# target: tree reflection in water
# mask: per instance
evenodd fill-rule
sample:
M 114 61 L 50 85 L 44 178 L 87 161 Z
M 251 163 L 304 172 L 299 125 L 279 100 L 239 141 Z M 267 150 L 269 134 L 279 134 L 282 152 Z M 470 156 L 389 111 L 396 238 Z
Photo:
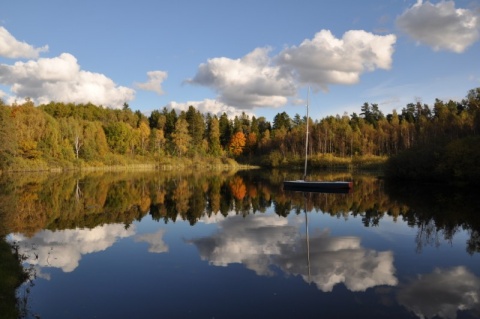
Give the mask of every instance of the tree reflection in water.
M 283 191 L 279 173 L 259 171 L 180 175 L 171 173 L 94 173 L 82 175 L 72 174 L 49 174 L 3 175 L 0 181 L 0 216 L 3 227 L 3 234 L 18 233 L 30 236 L 43 229 L 58 230 L 80 227 L 91 228 L 108 223 L 122 223 L 126 226 L 148 214 L 155 220 L 167 223 L 174 222 L 178 219 L 187 220 L 192 226 L 204 216 L 221 215 L 226 216 L 232 211 L 243 216 L 262 213 L 272 206 L 278 216 L 287 216 L 292 213 L 299 214 L 304 210 L 304 200 L 301 193 Z M 419 252 L 424 245 L 437 245 L 440 237 L 448 241 L 461 229 L 467 229 L 470 235 L 466 250 L 472 254 L 480 251 L 480 221 L 477 210 L 480 205 L 480 200 L 474 191 L 468 192 L 429 186 L 424 188 L 414 185 L 398 186 L 367 176 L 355 176 L 354 192 L 347 194 L 311 194 L 307 203 L 307 210 L 344 218 L 360 217 L 365 227 L 377 227 L 384 216 L 391 216 L 394 220 L 401 219 L 418 229 L 417 244 Z
M 461 230 L 469 232 L 465 250 L 472 255 L 480 252 L 480 219 L 478 215 L 480 200 L 474 191 L 461 191 L 430 186 L 425 188 L 417 185 L 394 185 L 370 176 L 354 176 L 354 191 L 347 194 L 333 194 L 313 193 L 306 197 L 301 193 L 289 192 L 282 190 L 282 182 L 287 173 L 276 171 L 246 171 L 237 173 L 217 172 L 181 175 L 168 172 L 130 173 L 48 174 L 2 175 L 0 179 L 0 222 L 2 239 L 10 233 L 10 241 L 28 243 L 21 252 L 32 265 L 56 267 L 68 272 L 74 270 L 82 255 L 108 248 L 118 239 L 134 236 L 134 241 L 147 243 L 152 254 L 169 252 L 169 246 L 163 241 L 164 231 L 135 237 L 134 222 L 149 216 L 155 221 L 169 224 L 181 220 L 193 225 L 206 219 L 217 220 L 220 230 L 209 237 L 194 238 L 187 240 L 198 248 L 201 258 L 213 265 L 221 266 L 240 263 L 260 276 L 273 276 L 279 269 L 285 274 L 302 277 L 304 281 L 314 283 L 320 291 L 329 292 L 340 282 L 353 292 L 379 286 L 398 287 L 398 302 L 419 316 L 453 318 L 457 310 L 470 309 L 478 311 L 479 279 L 464 267 L 440 268 L 400 286 L 395 271 L 393 254 L 390 250 L 378 251 L 363 247 L 358 236 L 333 236 L 326 230 L 313 230 L 309 240 L 311 250 L 307 252 L 304 238 L 283 218 L 294 216 L 303 217 L 303 212 L 323 214 L 338 218 L 360 220 L 364 227 L 380 227 L 384 218 L 404 221 L 418 232 L 415 238 L 416 251 L 420 253 L 424 247 L 440 245 L 442 240 L 451 241 Z M 71 246 L 65 246 L 62 237 L 77 238 Z M 267 210 L 274 211 L 276 215 L 264 214 Z M 414 298 L 426 294 L 433 298 Z M 435 305 L 435 300 L 440 300 L 441 306 Z M 49 259 L 55 253 L 57 260 Z

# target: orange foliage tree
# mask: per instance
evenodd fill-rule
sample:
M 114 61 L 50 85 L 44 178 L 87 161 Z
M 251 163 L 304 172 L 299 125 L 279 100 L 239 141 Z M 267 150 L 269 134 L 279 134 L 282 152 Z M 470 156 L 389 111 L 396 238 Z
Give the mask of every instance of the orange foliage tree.
M 240 131 L 240 132 L 235 133 L 232 137 L 229 144 L 229 150 L 232 155 L 236 156 L 241 155 L 246 144 L 246 138 L 244 133 Z
M 246 194 L 246 186 L 242 178 L 238 176 L 235 176 L 233 180 L 229 182 L 230 189 L 233 196 L 238 200 L 243 200 Z

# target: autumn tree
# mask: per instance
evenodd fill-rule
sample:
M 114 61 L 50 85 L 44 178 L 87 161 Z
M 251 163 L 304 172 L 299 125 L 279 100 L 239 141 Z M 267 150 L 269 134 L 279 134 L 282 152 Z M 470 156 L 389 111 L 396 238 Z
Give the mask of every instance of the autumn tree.
M 257 138 L 257 134 L 253 132 L 250 132 L 247 136 L 246 140 L 246 144 L 245 146 L 248 151 L 249 154 L 251 155 L 256 151 L 257 147 L 257 142 L 258 144 Z
M 182 118 L 179 118 L 176 123 L 174 132 L 170 135 L 172 135 L 172 139 L 175 150 L 178 156 L 182 156 L 184 154 L 188 151 L 188 147 L 190 143 L 191 139 L 188 129 L 188 124 L 186 120 Z
M 221 154 L 222 150 L 220 142 L 220 130 L 219 121 L 217 117 L 218 116 L 214 116 L 209 118 L 208 125 L 208 135 L 209 147 L 209 151 L 211 155 L 218 156 Z
M 235 133 L 232 137 L 229 144 L 229 151 L 232 155 L 237 156 L 241 154 L 242 154 L 244 148 L 246 143 L 246 138 L 244 133 L 240 131 L 236 133 Z
M 146 151 L 148 144 L 147 142 L 149 137 L 151 133 L 150 131 L 151 131 L 149 126 L 145 121 L 141 121 L 137 129 L 139 134 L 140 147 L 142 155 L 145 155 L 145 151 Z
M 109 124 L 104 128 L 107 141 L 109 146 L 112 151 L 121 154 L 126 154 L 130 147 L 130 143 L 133 137 L 132 131 L 132 127 L 128 124 L 121 122 L 114 122 Z
M 11 164 L 16 153 L 17 147 L 17 136 L 14 123 L 11 118 L 11 108 L 3 104 L 3 101 L 0 100 L 0 169 L 3 169 L 7 167 Z
M 100 122 L 83 121 L 83 142 L 82 140 L 83 146 L 80 152 L 80 157 L 88 161 L 101 161 L 104 157 L 109 151 L 107 139 L 105 135 L 105 132 Z
M 229 183 L 230 190 L 233 196 L 238 200 L 243 200 L 246 194 L 246 187 L 243 179 L 239 176 L 235 176 Z
M 13 106 L 12 110 L 12 119 L 15 124 L 15 130 L 18 141 L 18 153 L 23 157 L 29 159 L 38 159 L 43 155 L 42 151 L 38 147 L 40 141 L 44 135 L 47 125 L 46 114 L 41 110 L 34 107 L 33 102 L 26 100 L 25 104 Z
M 274 147 L 279 151 L 280 151 L 283 157 L 285 157 L 287 152 L 286 145 L 286 140 L 287 134 L 288 132 L 286 127 L 282 125 L 277 129 L 276 128 L 273 132 L 273 136 L 272 141 L 274 143 Z
M 154 128 L 150 130 L 149 143 L 149 151 L 153 154 L 163 154 L 164 152 L 164 148 L 166 140 L 164 136 L 164 133 L 162 129 L 160 129 Z

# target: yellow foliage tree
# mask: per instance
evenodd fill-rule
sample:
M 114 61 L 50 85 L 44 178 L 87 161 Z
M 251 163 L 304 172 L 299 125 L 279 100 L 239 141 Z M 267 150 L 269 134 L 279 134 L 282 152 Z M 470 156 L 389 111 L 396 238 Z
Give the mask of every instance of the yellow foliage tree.
M 147 146 L 147 142 L 150 135 L 150 128 L 146 122 L 142 121 L 139 126 L 138 128 L 140 141 L 140 146 L 142 153 L 143 156 L 144 154 Z
M 189 143 L 190 143 L 191 139 L 191 138 L 188 132 L 188 124 L 186 120 L 181 118 L 180 118 L 175 125 L 175 130 L 172 134 L 172 139 L 176 149 L 178 156 L 182 156 L 183 154 L 187 152 Z

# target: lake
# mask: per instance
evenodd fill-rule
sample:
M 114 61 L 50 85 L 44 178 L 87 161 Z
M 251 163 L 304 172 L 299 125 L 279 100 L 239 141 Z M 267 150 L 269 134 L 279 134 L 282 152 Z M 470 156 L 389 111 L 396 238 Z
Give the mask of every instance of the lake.
M 478 190 L 456 190 L 432 185 L 423 186 L 415 184 L 393 185 L 372 176 L 343 173 L 318 174 L 315 178 L 336 179 L 353 179 L 355 188 L 349 193 L 301 193 L 282 190 L 283 179 L 299 178 L 302 173 L 276 171 L 251 170 L 236 172 L 216 172 L 181 174 L 170 172 L 142 172 L 35 174 L 2 175 L 0 183 L 0 223 L 5 238 L 23 257 L 31 279 L 16 291 L 24 318 L 402 318 L 480 318 L 480 202 Z

